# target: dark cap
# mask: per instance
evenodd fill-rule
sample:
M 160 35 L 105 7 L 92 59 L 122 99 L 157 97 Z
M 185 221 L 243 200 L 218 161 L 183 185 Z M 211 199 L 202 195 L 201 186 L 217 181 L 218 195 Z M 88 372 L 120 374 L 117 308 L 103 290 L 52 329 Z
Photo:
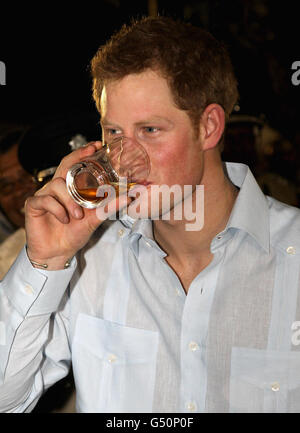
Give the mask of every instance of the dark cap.
M 19 150 L 18 152 L 19 160 L 24 169 L 35 176 L 39 171 L 58 166 L 62 158 L 73 150 L 77 142 L 77 147 L 88 142 L 101 139 L 101 129 L 99 123 L 99 114 L 82 112 L 79 112 L 60 115 L 49 116 L 33 125 L 24 135 L 19 144 Z
M 7 152 L 16 144 L 21 140 L 26 131 L 26 127 L 25 125 L 13 124 L 5 124 L 1 123 L 0 126 L 0 155 L 5 153 Z

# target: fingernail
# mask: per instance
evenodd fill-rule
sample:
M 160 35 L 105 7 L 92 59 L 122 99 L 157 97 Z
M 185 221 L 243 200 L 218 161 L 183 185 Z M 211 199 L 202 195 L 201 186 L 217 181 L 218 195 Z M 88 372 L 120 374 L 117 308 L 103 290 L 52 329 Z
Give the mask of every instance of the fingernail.
M 81 150 L 86 151 L 88 149 L 95 148 L 94 143 L 95 142 L 90 142 L 81 147 Z
M 83 214 L 82 210 L 81 208 L 77 208 L 74 210 L 74 214 L 75 218 L 80 219 L 82 218 Z

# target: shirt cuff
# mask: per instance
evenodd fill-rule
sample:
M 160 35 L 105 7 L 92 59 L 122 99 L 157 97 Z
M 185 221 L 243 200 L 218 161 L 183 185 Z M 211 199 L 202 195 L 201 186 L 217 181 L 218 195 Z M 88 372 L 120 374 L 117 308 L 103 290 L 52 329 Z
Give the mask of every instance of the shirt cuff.
M 33 267 L 28 258 L 25 245 L 24 247 L 2 282 L 3 289 L 11 303 L 23 317 L 47 314 L 57 311 L 59 304 L 76 268 L 77 262 L 75 256 L 72 260 L 69 268 L 63 270 L 53 271 L 41 270 Z

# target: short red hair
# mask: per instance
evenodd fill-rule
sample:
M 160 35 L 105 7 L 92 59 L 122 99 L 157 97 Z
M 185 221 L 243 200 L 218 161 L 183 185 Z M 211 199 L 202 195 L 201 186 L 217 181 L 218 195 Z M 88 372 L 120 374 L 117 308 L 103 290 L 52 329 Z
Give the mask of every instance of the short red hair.
M 200 118 L 205 108 L 212 103 L 216 103 L 223 107 L 227 120 L 238 98 L 237 82 L 228 53 L 224 45 L 218 41 L 208 32 L 202 29 L 183 22 L 179 22 L 167 17 L 147 17 L 134 21 L 130 26 L 124 25 L 105 45 L 101 46 L 91 62 L 91 69 L 93 80 L 93 96 L 98 110 L 100 113 L 100 99 L 103 86 L 107 82 L 121 79 L 130 74 L 139 73 L 147 69 L 155 70 L 167 79 L 176 105 L 181 109 L 187 111 L 194 127 L 198 130 Z

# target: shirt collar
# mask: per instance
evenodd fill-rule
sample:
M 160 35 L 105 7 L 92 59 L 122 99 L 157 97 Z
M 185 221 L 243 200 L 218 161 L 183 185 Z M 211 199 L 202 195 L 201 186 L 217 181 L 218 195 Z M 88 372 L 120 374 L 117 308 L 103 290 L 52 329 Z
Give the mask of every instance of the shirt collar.
M 130 229 L 130 234 L 131 234 L 135 233 L 150 239 L 154 241 L 153 232 L 152 221 L 149 219 L 134 219 L 127 215 L 129 214 L 125 214 L 120 217 L 120 221 L 126 228 Z
M 138 258 L 139 252 L 139 242 L 142 237 L 147 245 L 152 247 L 158 252 L 161 257 L 166 257 L 167 254 L 161 249 L 154 239 L 153 230 L 153 221 L 149 219 L 139 219 L 135 220 L 126 214 L 120 218 L 121 223 L 126 227 L 130 229 L 129 236 L 129 242 L 134 253 Z
M 248 166 L 244 164 L 225 162 L 224 169 L 232 183 L 240 189 L 224 232 L 231 228 L 239 229 L 245 231 L 258 242 L 258 244 L 269 254 L 270 248 L 269 208 L 266 197 L 261 190 Z M 131 244 L 136 254 L 138 254 L 138 241 L 143 236 L 164 258 L 166 254 L 157 244 L 154 239 L 152 220 L 142 219 L 135 220 L 126 214 L 119 219 L 124 226 L 130 229 Z
M 269 209 L 267 200 L 256 181 L 251 171 L 247 165 L 239 163 L 232 163 L 226 162 L 224 167 L 232 183 L 239 187 L 240 189 L 227 224 L 227 228 L 233 227 L 245 231 L 256 240 L 263 249 L 269 253 L 270 249 Z

